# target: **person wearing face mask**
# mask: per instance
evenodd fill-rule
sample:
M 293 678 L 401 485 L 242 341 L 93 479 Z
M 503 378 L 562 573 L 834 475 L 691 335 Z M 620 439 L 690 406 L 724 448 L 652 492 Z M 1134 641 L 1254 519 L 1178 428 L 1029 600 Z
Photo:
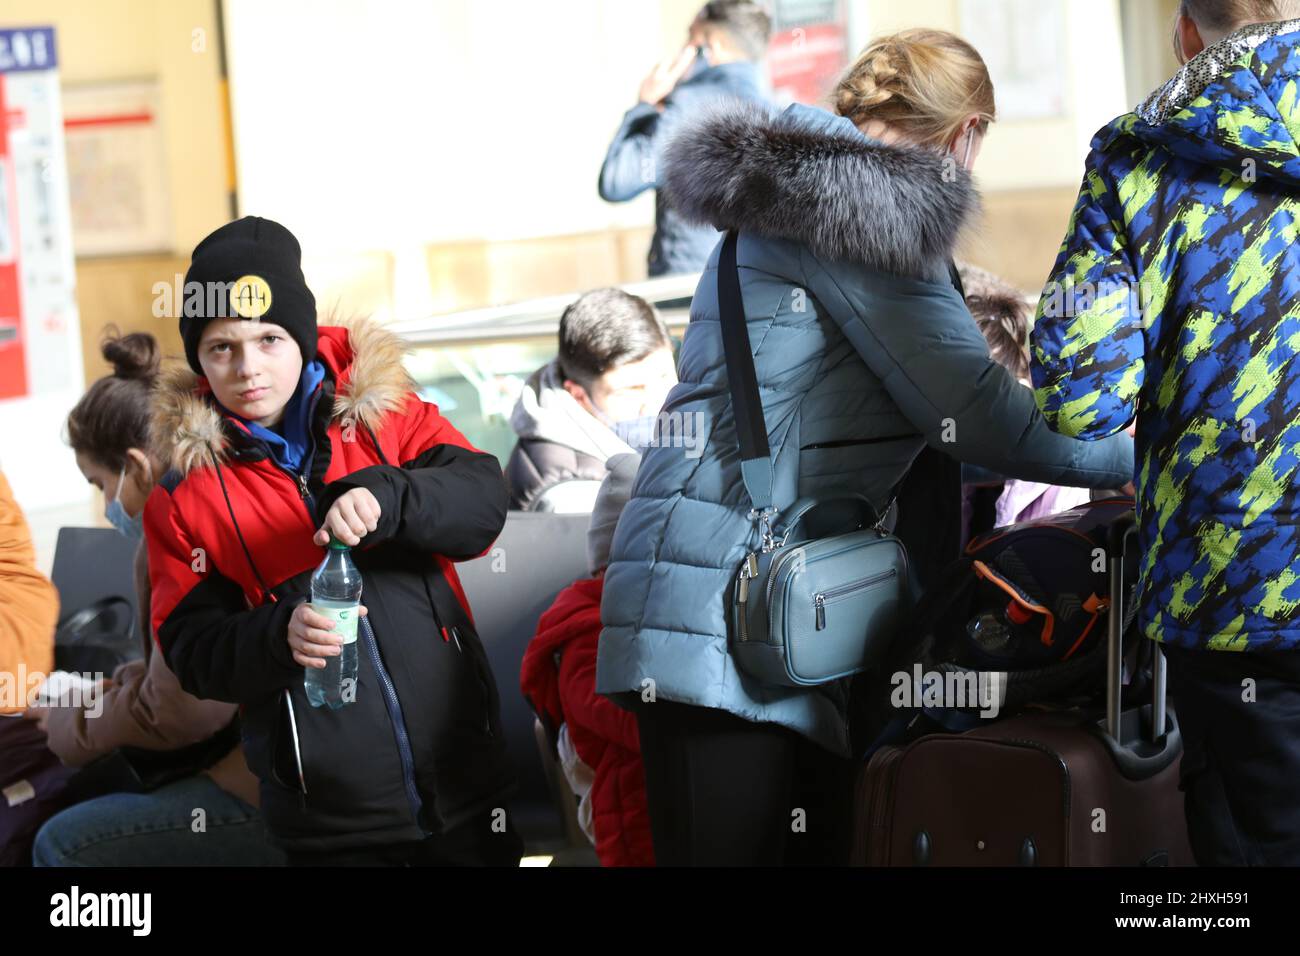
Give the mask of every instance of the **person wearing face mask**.
M 676 379 L 671 337 L 655 309 L 641 298 L 611 287 L 586 293 L 564 310 L 560 323 L 558 357 L 529 377 L 511 415 L 511 424 L 519 438 L 505 469 L 512 509 L 564 513 L 590 513 L 606 471 L 605 463 L 615 455 L 638 451 L 657 440 L 657 415 Z
M 862 495 L 887 517 L 893 493 L 924 448 L 1013 477 L 1071 486 L 1115 487 L 1131 480 L 1133 442 L 1124 434 L 1095 444 L 1075 441 L 1050 432 L 1029 391 L 993 359 L 954 279 L 953 249 L 978 204 L 970 173 L 996 109 L 992 83 L 978 51 L 952 33 L 915 29 L 874 41 L 860 55 L 833 92 L 834 113 L 797 104 L 778 114 L 750 104 L 732 104 L 681 127 L 665 151 L 665 189 L 681 215 L 736 233 L 735 260 L 771 454 L 771 504 L 783 512 L 799 500 Z M 660 865 L 768 865 L 848 862 L 855 772 L 849 681 L 796 689 L 762 684 L 736 665 L 728 642 L 727 597 L 739 564 L 761 539 L 741 472 L 720 320 L 718 245 L 696 291 L 678 365 L 681 378 L 662 414 L 698 415 L 710 429 L 702 457 L 688 458 L 677 448 L 652 445 L 646 451 L 613 541 L 602 598 L 596 689 L 637 714 L 656 861 Z M 943 494 L 959 510 L 960 467 Z M 939 503 L 931 499 L 914 508 L 923 520 Z
M 686 44 L 675 56 L 656 65 L 641 85 L 637 104 L 627 112 L 610 145 L 599 176 L 598 193 L 607 202 L 625 202 L 661 185 L 661 152 L 663 142 L 673 126 L 700 113 L 726 97 L 766 103 L 770 98 L 769 85 L 761 64 L 771 35 L 771 19 L 761 4 L 750 0 L 713 0 L 703 6 L 691 24 Z M 651 277 L 701 271 L 717 239 L 717 232 L 705 224 L 688 221 L 677 212 L 662 191 L 656 193 L 655 227 L 648 258 L 648 273 Z
M 165 469 L 150 444 L 151 393 L 159 375 L 159 347 L 151 334 L 137 333 L 120 336 L 110 329 L 100 348 L 114 372 L 95 381 L 67 416 L 67 437 L 82 475 L 107 499 L 106 517 L 118 531 L 138 544 L 134 568 L 143 658 L 117 667 L 94 711 L 77 707 L 33 708 L 26 714 L 46 730 L 49 748 L 68 766 L 81 767 L 124 746 L 159 752 L 178 751 L 227 732 L 238 716 L 235 704 L 200 699 L 186 692 L 155 645 L 149 621 L 151 590 L 142 519 L 145 503 Z M 144 793 L 115 793 L 77 804 L 48 819 L 36 836 L 32 862 L 40 866 L 199 865 L 282 865 L 284 854 L 270 846 L 258 808 L 257 780 L 248 769 L 237 741 L 200 772 Z M 209 825 L 205 833 L 192 828 L 195 807 L 205 808 Z

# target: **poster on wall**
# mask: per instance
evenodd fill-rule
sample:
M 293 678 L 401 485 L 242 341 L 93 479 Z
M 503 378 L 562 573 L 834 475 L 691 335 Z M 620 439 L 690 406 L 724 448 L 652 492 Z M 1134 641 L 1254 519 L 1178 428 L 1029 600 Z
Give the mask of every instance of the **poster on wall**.
M 774 98 L 783 106 L 793 102 L 822 106 L 848 62 L 847 23 L 843 0 L 776 0 L 774 11 L 774 30 L 767 57 Z
M 979 50 L 987 65 L 995 88 L 1000 121 L 1011 121 L 1058 118 L 1067 115 L 1067 56 L 1065 48 L 1065 17 L 1064 0 L 961 0 L 961 35 Z
M 63 92 L 64 124 L 72 225 L 77 257 L 166 251 L 172 246 L 163 143 L 159 119 L 159 93 L 156 81 L 66 87 Z
M 75 278 L 68 211 L 61 111 L 54 29 L 46 27 L 0 30 L 0 202 L 0 400 L 46 395 L 81 386 L 79 327 L 75 303 Z

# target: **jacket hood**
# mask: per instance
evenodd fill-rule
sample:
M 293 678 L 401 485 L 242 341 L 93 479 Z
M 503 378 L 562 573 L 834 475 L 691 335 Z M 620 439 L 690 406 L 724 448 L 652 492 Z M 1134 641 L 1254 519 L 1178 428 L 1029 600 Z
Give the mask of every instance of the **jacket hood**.
M 556 725 L 564 720 L 560 697 L 558 657 L 571 642 L 582 640 L 590 640 L 600 632 L 600 606 L 603 588 L 603 578 L 589 578 L 576 581 L 557 595 L 556 600 L 539 619 L 537 631 L 526 648 L 521 667 L 520 688 L 535 708 L 545 711 Z
M 616 455 L 630 453 L 634 450 L 615 435 L 613 431 L 585 410 L 564 388 L 557 361 L 554 360 L 533 373 L 525 384 L 511 414 L 510 424 L 519 439 L 546 441 L 566 447 L 604 462 Z
M 376 431 L 385 413 L 400 410 L 406 395 L 417 387 L 402 363 L 407 346 L 399 336 L 369 319 L 354 319 L 320 327 L 317 358 L 323 362 L 336 387 L 331 419 L 339 422 L 358 421 Z M 214 456 L 224 462 L 229 449 L 228 428 L 241 427 L 217 407 L 207 380 L 179 362 L 165 365 L 154 387 L 154 407 L 151 425 L 153 448 L 167 466 L 187 475 L 192 469 L 211 464 Z
M 978 195 L 968 173 L 935 152 L 920 147 L 883 144 L 862 134 L 849 119 L 796 103 L 779 114 L 757 103 L 729 100 L 714 105 L 676 128 L 665 148 L 663 186 L 674 208 L 685 218 L 724 230 L 737 229 L 765 237 L 794 240 L 807 246 L 819 259 L 851 261 L 894 274 L 928 277 L 944 271 L 963 227 L 978 209 Z
M 1163 147 L 1180 158 L 1223 169 L 1251 181 L 1246 172 L 1300 186 L 1300 49 L 1300 19 L 1244 26 L 1198 54 L 1133 112 L 1116 120 L 1101 133 L 1099 145 L 1104 148 L 1118 138 L 1129 135 L 1151 145 Z

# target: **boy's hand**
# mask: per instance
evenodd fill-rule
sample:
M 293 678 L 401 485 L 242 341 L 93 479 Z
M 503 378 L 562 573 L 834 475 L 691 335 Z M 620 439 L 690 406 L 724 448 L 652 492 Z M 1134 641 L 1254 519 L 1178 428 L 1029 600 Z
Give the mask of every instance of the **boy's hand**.
M 296 606 L 287 629 L 287 639 L 295 661 L 302 666 L 320 669 L 327 665 L 326 657 L 341 655 L 342 636 L 334 632 L 334 621 L 316 612 L 308 602 Z M 368 612 L 363 604 L 359 609 L 359 614 L 363 616 Z
M 369 490 L 355 487 L 339 497 L 331 506 L 320 529 L 314 534 L 313 542 L 320 546 L 327 546 L 331 534 L 339 541 L 354 548 L 367 533 L 375 531 L 381 514 L 379 503 Z

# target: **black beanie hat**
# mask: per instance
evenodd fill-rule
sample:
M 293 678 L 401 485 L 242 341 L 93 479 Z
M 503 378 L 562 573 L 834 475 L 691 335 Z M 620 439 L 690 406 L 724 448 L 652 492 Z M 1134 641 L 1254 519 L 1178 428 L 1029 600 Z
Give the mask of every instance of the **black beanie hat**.
M 292 233 L 279 223 L 259 217 L 248 216 L 219 227 L 196 246 L 185 279 L 184 295 L 180 311 L 180 331 L 189 365 L 198 374 L 203 374 L 198 358 L 198 343 L 208 322 L 216 318 L 237 318 L 273 323 L 284 328 L 300 347 L 304 365 L 317 357 L 317 326 L 315 298 L 306 284 L 301 267 L 301 247 Z

